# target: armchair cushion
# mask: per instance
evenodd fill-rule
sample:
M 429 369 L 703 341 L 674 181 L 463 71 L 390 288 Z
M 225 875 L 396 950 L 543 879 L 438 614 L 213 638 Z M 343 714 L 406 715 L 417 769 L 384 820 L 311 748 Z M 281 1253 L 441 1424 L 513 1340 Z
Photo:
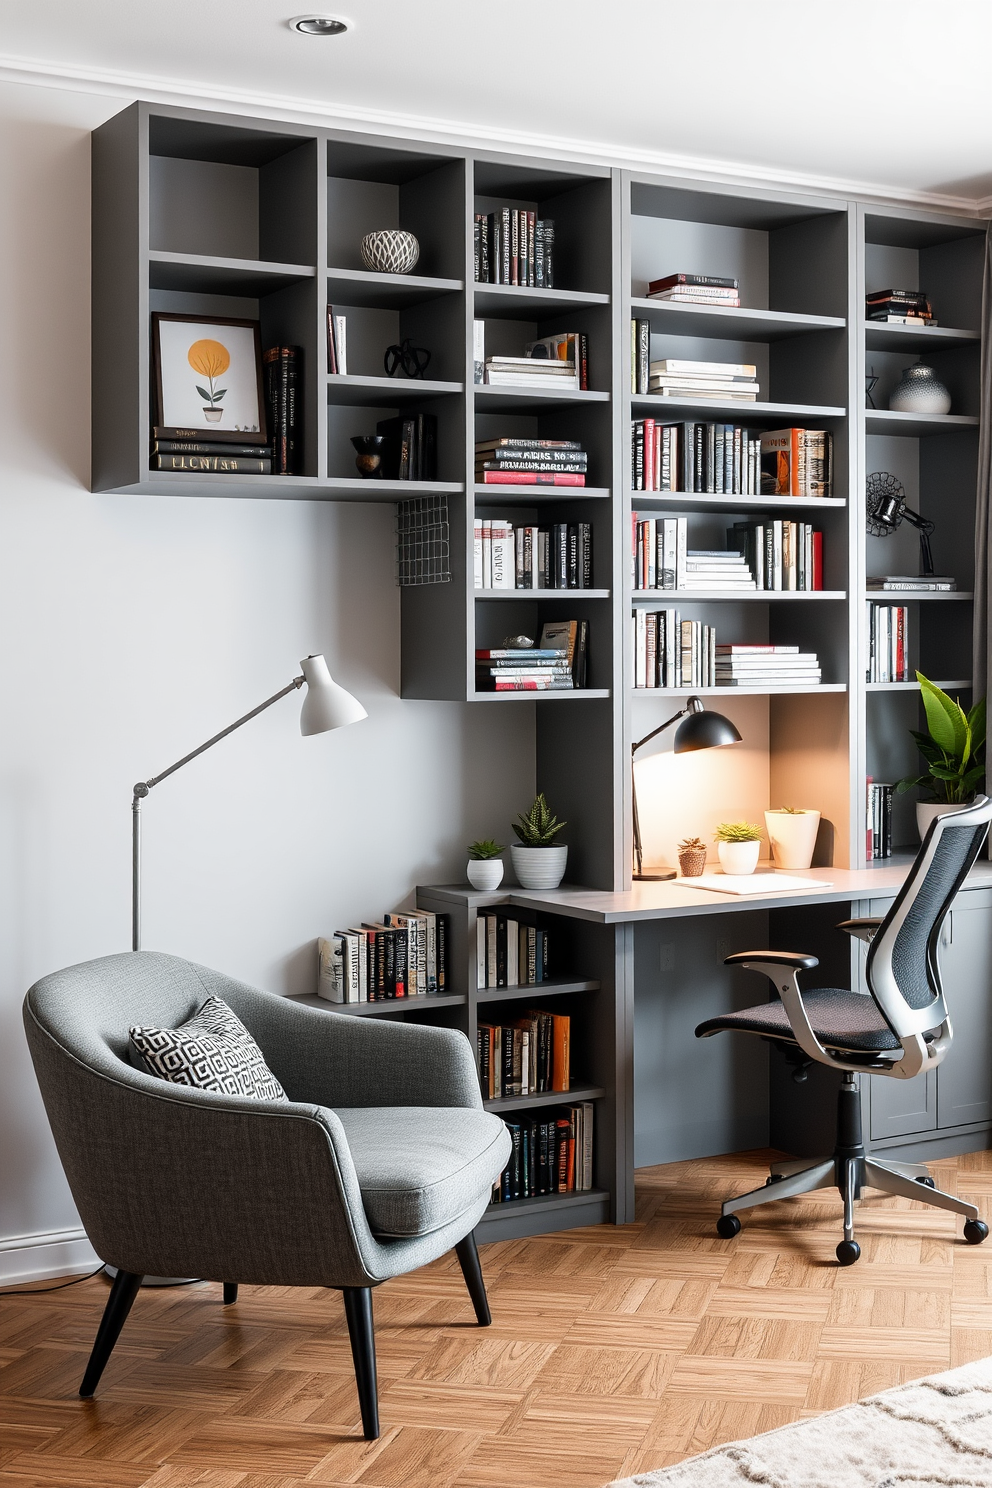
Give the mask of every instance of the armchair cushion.
M 470 1209 L 498 1177 L 510 1155 L 510 1138 L 504 1123 L 496 1115 L 480 1110 L 409 1106 L 345 1108 L 334 1111 L 346 1133 L 370 1229 L 380 1236 L 407 1237 L 431 1234 Z
M 207 998 L 197 1013 L 177 1028 L 134 1026 L 129 1029 L 131 1045 L 140 1056 L 148 1072 L 172 1083 L 228 1095 L 286 1102 L 286 1093 L 265 1062 L 262 1052 L 244 1024 L 221 998 L 214 995 Z

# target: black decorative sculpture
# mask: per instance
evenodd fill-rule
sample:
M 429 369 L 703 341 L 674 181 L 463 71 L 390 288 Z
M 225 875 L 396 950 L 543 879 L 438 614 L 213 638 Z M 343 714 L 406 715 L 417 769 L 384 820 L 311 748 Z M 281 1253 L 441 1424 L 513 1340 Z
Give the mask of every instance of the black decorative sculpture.
M 401 369 L 406 377 L 413 379 L 423 378 L 431 360 L 432 353 L 427 349 L 415 347 L 410 338 L 405 338 L 401 344 L 388 346 L 384 356 L 384 368 L 387 375 L 392 378 Z

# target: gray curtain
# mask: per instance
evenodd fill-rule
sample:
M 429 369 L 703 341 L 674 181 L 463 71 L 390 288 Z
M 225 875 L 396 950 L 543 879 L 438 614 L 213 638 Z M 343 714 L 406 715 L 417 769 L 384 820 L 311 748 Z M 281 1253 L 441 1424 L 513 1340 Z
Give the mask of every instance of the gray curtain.
M 989 661 L 992 656 L 992 637 L 989 629 L 992 618 L 992 500 L 992 320 L 992 223 L 986 234 L 981 321 L 980 406 L 981 422 L 979 435 L 976 507 L 973 654 L 973 700 L 989 695 Z

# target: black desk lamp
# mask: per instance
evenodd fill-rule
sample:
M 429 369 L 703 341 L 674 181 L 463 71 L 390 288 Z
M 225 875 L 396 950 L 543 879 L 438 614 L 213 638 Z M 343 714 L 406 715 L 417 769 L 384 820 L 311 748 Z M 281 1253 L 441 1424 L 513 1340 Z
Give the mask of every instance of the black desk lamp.
M 689 696 L 685 707 L 647 735 L 632 744 L 631 754 L 632 772 L 632 806 L 635 868 L 633 879 L 640 881 L 663 881 L 678 877 L 675 869 L 669 869 L 647 873 L 643 872 L 643 852 L 637 804 L 636 776 L 633 766 L 637 753 L 643 746 L 677 722 L 679 726 L 675 736 L 674 749 L 676 753 L 690 752 L 741 742 L 741 736 L 731 721 L 719 713 L 707 710 L 699 696 Z

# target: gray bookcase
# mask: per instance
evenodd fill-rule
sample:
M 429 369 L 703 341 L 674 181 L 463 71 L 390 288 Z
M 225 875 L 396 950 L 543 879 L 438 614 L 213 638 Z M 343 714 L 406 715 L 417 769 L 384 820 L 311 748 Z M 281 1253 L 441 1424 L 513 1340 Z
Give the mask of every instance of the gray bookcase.
M 815 689 L 758 690 L 767 729 L 770 797 L 795 799 L 812 771 L 834 832 L 833 862 L 854 868 L 864 861 L 865 775 L 892 781 L 915 766 L 906 732 L 921 714 L 916 684 L 867 685 L 866 573 L 917 571 L 916 535 L 906 524 L 886 542 L 864 537 L 864 477 L 879 468 L 899 475 L 911 504 L 936 519 L 935 564 L 958 578 L 957 594 L 910 600 L 912 663 L 964 696 L 969 682 L 983 222 L 927 212 L 592 165 L 136 103 L 93 134 L 93 489 L 134 495 L 396 502 L 431 494 L 447 500 L 451 579 L 402 591 L 402 695 L 509 709 L 558 813 L 569 821 L 570 881 L 616 890 L 630 885 L 630 743 L 675 711 L 680 694 L 634 690 L 629 616 L 656 596 L 631 592 L 631 512 L 686 515 L 692 541 L 721 546 L 723 529 L 745 515 L 812 514 L 824 533 L 825 589 L 821 594 L 680 595 L 680 612 L 718 625 L 721 640 L 798 642 L 819 652 L 825 681 Z M 295 477 L 192 475 L 149 471 L 149 315 L 153 309 L 258 317 L 264 343 L 289 342 L 303 347 L 303 464 Z M 494 1208 L 485 1233 L 524 1233 L 628 1215 L 629 1195 L 617 1191 L 631 1129 L 630 1075 L 620 1055 L 629 1036 L 631 946 L 559 921 L 565 981 L 537 989 L 478 990 L 471 951 L 475 916 L 488 897 L 451 887 L 420 890 L 420 904 L 452 915 L 451 992 L 445 997 L 359 1007 L 360 1015 L 440 1019 L 474 1036 L 481 1004 L 555 1000 L 573 1015 L 581 1093 L 597 1102 L 596 1191 Z M 834 488 L 830 500 L 630 491 L 630 420 L 642 417 L 724 419 L 764 429 L 799 423 L 834 434 Z M 473 591 L 473 518 L 507 512 L 541 521 L 588 520 L 593 530 L 593 588 L 585 591 Z M 589 686 L 583 692 L 516 696 L 475 693 L 474 651 L 556 617 L 589 620 Z M 556 287 L 552 291 L 474 283 L 473 216 L 503 206 L 530 208 L 556 221 Z M 631 394 L 630 318 L 650 320 L 652 355 L 756 362 L 762 401 L 731 406 Z M 485 320 L 487 352 L 517 353 L 534 337 L 571 329 L 589 337 L 589 391 L 556 395 L 473 384 L 473 319 Z M 474 485 L 474 441 L 501 434 L 580 438 L 590 455 L 589 485 L 581 490 Z M 407 409 L 438 417 L 438 480 L 429 483 L 361 481 L 349 438 Z M 955 397 L 951 414 L 923 418 L 865 409 L 866 366 L 880 376 L 874 399 L 883 409 L 894 379 L 924 353 Z M 740 277 L 743 309 L 662 304 L 645 298 L 649 279 L 674 267 Z M 926 289 L 941 326 L 924 331 L 864 324 L 865 291 L 892 285 Z M 364 232 L 394 225 L 416 233 L 422 253 L 413 275 L 370 274 L 358 255 Z M 426 382 L 387 378 L 382 367 L 384 347 L 407 336 L 433 352 Z M 327 374 L 326 306 L 348 317 L 348 376 Z M 913 840 L 912 802 L 900 799 L 894 837 L 907 849 Z

